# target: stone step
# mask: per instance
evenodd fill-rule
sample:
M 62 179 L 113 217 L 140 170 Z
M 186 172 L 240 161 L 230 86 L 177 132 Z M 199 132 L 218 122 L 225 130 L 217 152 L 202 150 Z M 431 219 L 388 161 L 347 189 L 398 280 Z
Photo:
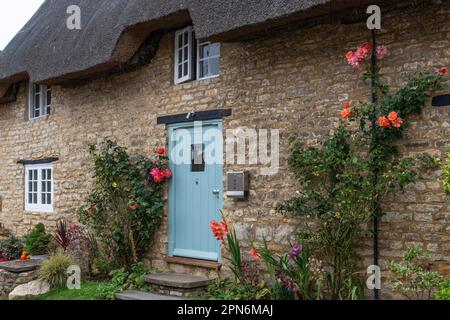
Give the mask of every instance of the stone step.
M 176 273 L 159 273 L 145 276 L 145 280 L 148 284 L 165 287 L 185 289 L 192 289 L 206 287 L 209 285 L 210 281 L 207 277 Z
M 162 295 L 151 293 L 139 291 L 123 291 L 125 292 L 117 293 L 115 297 L 119 300 L 138 301 L 155 301 L 174 300 L 182 300 L 181 298 L 170 296 Z
M 189 298 L 201 295 L 205 292 L 210 281 L 207 277 L 176 273 L 160 273 L 156 274 L 148 275 L 144 277 L 145 281 L 149 284 L 149 291 L 156 294 L 177 297 Z

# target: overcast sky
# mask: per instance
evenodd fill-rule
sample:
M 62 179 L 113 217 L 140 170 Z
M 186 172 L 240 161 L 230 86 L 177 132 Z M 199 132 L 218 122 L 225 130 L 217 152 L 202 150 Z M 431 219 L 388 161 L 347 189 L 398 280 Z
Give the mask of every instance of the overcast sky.
M 8 43 L 14 36 L 20 30 L 36 11 L 39 7 L 45 0 L 0 0 L 0 50 L 4 49 Z

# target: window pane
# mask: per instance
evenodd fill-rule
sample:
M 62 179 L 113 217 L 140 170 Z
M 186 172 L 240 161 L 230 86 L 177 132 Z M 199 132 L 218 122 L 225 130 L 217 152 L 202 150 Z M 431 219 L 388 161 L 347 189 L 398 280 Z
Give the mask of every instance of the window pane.
M 189 32 L 187 30 L 183 35 L 184 41 L 184 45 L 188 45 L 189 36 Z
M 202 59 L 208 56 L 208 45 L 200 45 L 199 52 L 199 58 Z
M 209 50 L 209 55 L 212 56 L 219 56 L 220 54 L 220 44 L 218 43 L 212 43 L 211 45 L 210 43 Z
M 34 193 L 33 196 L 33 204 L 37 204 L 37 193 Z
M 32 204 L 33 200 L 33 194 L 32 193 L 28 193 L 28 203 L 31 204 Z
M 180 49 L 183 45 L 183 36 L 181 33 L 178 37 L 178 46 Z
M 47 204 L 52 204 L 52 200 L 51 193 L 48 193 L 47 196 Z
M 51 181 L 48 181 L 47 184 L 47 192 L 51 192 L 52 191 L 51 186 Z
M 201 78 L 202 78 L 208 75 L 208 60 L 204 60 L 199 63 L 199 74 Z
M 183 61 L 189 60 L 188 59 L 188 47 L 185 47 L 183 50 Z
M 38 93 L 36 96 L 35 94 L 34 100 L 34 104 L 33 108 L 34 112 L 34 117 L 39 117 L 40 115 L 40 96 Z
M 42 169 L 42 180 L 46 180 L 46 172 L 48 172 L 44 169 L 43 171 Z
M 210 70 L 209 71 L 211 75 L 218 75 L 219 73 L 219 59 L 218 57 L 216 58 L 212 58 L 208 61 L 210 61 L 209 66 Z
M 44 193 L 47 191 L 46 188 L 47 185 L 45 181 L 42 181 L 41 184 L 42 190 L 40 190 Z
M 51 169 L 47 169 L 47 179 L 51 180 L 52 178 L 52 170 Z
M 183 75 L 182 64 L 179 64 L 178 67 L 178 78 L 181 78 Z
M 179 50 L 178 53 L 178 63 L 181 63 L 183 59 L 183 50 Z
M 41 195 L 41 204 L 47 204 L 46 201 L 46 194 L 44 193 L 42 194 Z
M 188 62 L 185 62 L 183 65 L 183 76 L 187 76 L 188 74 Z

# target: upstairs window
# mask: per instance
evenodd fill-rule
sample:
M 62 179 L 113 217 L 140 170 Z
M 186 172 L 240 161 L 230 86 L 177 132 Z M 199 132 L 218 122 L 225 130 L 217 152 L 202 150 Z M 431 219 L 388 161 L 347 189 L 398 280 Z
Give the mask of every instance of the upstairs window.
M 192 79 L 192 27 L 188 27 L 179 31 L 175 35 L 175 82 L 176 84 L 184 82 Z
M 51 94 L 51 87 L 43 85 L 34 84 L 30 84 L 29 112 L 29 119 L 34 119 L 42 117 L 50 114 L 51 110 L 52 97 Z
M 197 59 L 197 79 L 203 79 L 217 76 L 219 75 L 220 53 L 220 43 L 214 43 L 206 42 L 202 43 L 198 42 Z
M 205 79 L 218 76 L 220 73 L 219 67 L 220 63 L 220 43 L 203 42 L 195 41 L 194 33 L 191 26 L 175 32 L 175 53 L 174 74 L 175 84 L 179 84 L 188 81 L 197 79 L 198 80 Z
M 50 164 L 38 164 L 34 165 L 25 165 L 25 210 L 35 212 L 53 212 L 53 166 Z

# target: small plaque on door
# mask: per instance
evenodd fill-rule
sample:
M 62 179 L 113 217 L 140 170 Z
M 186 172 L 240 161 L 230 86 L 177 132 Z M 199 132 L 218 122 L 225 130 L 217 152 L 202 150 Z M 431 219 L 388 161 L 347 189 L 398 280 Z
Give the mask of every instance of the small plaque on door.
M 204 152 L 205 146 L 204 144 L 192 144 L 191 147 L 191 171 L 194 172 L 204 172 L 205 170 Z

